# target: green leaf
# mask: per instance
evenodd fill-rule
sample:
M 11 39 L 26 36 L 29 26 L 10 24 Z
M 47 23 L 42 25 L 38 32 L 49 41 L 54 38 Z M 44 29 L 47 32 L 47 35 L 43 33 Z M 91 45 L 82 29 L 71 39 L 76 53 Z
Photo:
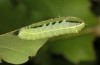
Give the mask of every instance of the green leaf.
M 0 59 L 2 59 L 7 62 L 9 63 L 16 64 L 21 64 L 27 61 L 30 56 L 35 56 L 38 50 L 46 41 L 46 39 L 34 40 L 33 41 L 31 40 L 32 41 L 20 39 L 18 36 L 12 35 L 14 33 L 8 33 L 10 34 L 1 35 L 0 38 Z
M 18 29 L 17 31 L 12 31 L 12 32 L 1 35 L 0 36 L 0 59 L 2 59 L 7 62 L 10 63 L 16 64 L 20 64 L 26 62 L 28 59 L 28 57 L 33 56 L 35 56 L 38 50 L 48 39 L 49 38 L 42 38 L 34 40 L 28 40 L 30 39 L 26 40 L 28 39 L 25 40 L 18 37 L 17 35 L 20 33 Z M 32 26 L 32 28 L 35 26 L 37 26 L 47 23 L 47 24 L 51 22 L 53 23 L 54 22 L 59 21 L 65 19 L 66 19 L 65 24 L 67 20 L 69 22 L 71 23 L 67 23 L 66 25 L 66 29 L 67 27 L 66 31 L 69 31 L 68 34 L 71 33 L 76 33 L 80 31 L 84 26 L 85 24 L 82 20 L 75 17 L 65 17 L 67 18 L 62 17 L 61 18 L 49 19 L 51 20 L 44 21 L 37 23 L 24 27 L 22 27 L 26 29 L 26 27 Z M 18 32 L 18 33 L 16 36 L 15 33 L 16 33 Z M 32 31 L 31 29 L 32 33 L 35 33 Z M 61 26 L 59 25 L 58 25 L 59 27 Z M 49 28 L 52 30 L 51 28 L 53 27 Z M 49 33 L 52 34 L 52 32 Z M 70 22 L 71 20 L 72 22 Z M 59 24 L 61 24 L 60 22 Z M 46 28 L 45 26 L 44 28 Z M 41 30 L 40 28 L 39 30 Z M 39 36 L 41 36 L 40 34 Z M 30 31 L 30 28 L 29 29 Z M 71 29 L 68 29 L 69 28 Z
M 91 61 L 95 61 L 95 56 L 93 48 L 92 40 L 94 39 L 94 35 L 92 33 L 88 33 L 90 34 L 81 35 L 73 37 L 72 37 L 65 39 L 54 41 L 50 43 L 50 49 L 51 49 L 53 53 L 60 54 L 62 54 L 65 58 L 71 62 L 72 62 L 76 64 L 80 63 L 78 62 Z

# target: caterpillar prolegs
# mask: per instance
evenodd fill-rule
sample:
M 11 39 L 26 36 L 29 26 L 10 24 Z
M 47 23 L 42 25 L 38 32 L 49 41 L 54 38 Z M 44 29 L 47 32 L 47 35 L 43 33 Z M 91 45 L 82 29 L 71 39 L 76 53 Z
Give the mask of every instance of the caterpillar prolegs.
M 34 40 L 38 39 L 49 38 L 55 36 L 63 35 L 63 34 L 78 33 L 83 27 L 84 29 L 85 24 L 84 21 L 79 18 L 75 17 L 61 17 L 53 19 L 52 19 L 44 21 L 42 21 L 47 23 L 37 26 L 34 27 L 33 25 L 28 26 L 20 29 L 18 36 L 22 39 L 29 40 Z

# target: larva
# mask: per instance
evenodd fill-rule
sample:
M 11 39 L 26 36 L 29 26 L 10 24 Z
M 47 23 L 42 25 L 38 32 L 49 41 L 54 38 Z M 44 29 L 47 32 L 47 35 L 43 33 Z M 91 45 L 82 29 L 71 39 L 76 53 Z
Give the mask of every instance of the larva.
M 75 17 L 61 17 L 59 18 L 52 19 L 45 21 L 42 22 L 48 22 L 46 23 L 41 25 L 41 27 L 39 26 L 40 27 L 36 26 L 38 27 L 33 27 L 33 25 L 31 25 L 27 27 L 21 28 L 18 35 L 21 39 L 29 40 L 33 40 L 45 38 L 49 38 L 55 36 L 57 36 L 65 34 L 74 33 L 78 33 L 83 27 L 84 29 L 85 23 L 83 22 L 84 21 L 79 18 Z

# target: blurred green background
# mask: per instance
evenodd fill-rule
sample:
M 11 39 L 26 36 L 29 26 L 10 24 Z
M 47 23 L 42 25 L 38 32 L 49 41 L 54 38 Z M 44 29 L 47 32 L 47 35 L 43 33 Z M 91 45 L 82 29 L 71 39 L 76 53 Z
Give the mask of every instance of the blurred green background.
M 90 4 L 89 0 L 62 0 L 64 1 L 60 0 L 0 0 L 0 34 L 5 33 L 12 30 L 17 29 L 26 25 L 32 24 L 32 23 L 48 19 L 54 18 L 59 16 L 60 14 L 61 18 L 63 16 L 67 17 L 65 16 L 74 16 L 82 18 L 84 21 L 85 19 L 86 24 L 89 26 L 95 25 L 96 21 L 94 20 L 96 20 L 94 16 L 92 15 L 94 14 L 91 14 L 90 8 L 89 8 L 91 4 Z
M 85 21 L 86 25 L 85 29 L 90 28 L 96 26 L 97 22 L 97 18 L 94 16 L 90 10 L 91 4 L 89 0 L 0 0 L 0 34 L 3 34 L 8 32 L 22 27 L 30 24 L 44 20 L 51 19 L 58 17 L 60 15 L 62 17 L 73 16 L 81 18 Z M 69 39 L 58 40 L 51 42 L 46 43 L 39 51 L 36 57 L 35 56 L 36 60 L 35 61 L 41 65 L 70 65 L 75 63 L 76 64 L 82 61 L 90 62 L 96 59 L 95 58 L 93 47 L 93 43 L 92 43 L 95 36 L 93 33 L 87 33 L 89 34 L 82 35 L 75 37 L 67 38 Z M 58 57 L 58 55 L 60 55 L 64 57 L 64 61 L 61 59 L 57 61 L 56 61 L 57 59 L 51 57 L 52 53 Z M 93 64 L 92 62 L 90 65 Z M 67 61 L 68 59 L 68 63 Z M 87 65 L 89 65 L 88 63 Z

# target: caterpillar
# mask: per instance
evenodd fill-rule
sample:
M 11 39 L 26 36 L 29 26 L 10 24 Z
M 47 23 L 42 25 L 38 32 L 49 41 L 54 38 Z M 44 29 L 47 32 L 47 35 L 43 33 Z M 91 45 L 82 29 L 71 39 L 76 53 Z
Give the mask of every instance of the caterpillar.
M 30 40 L 35 40 L 39 39 L 48 38 L 61 35 L 66 34 L 74 33 L 78 33 L 83 27 L 84 29 L 85 24 L 84 21 L 79 18 L 75 17 L 61 17 L 57 18 L 44 21 L 41 21 L 46 23 L 44 24 L 43 24 L 36 26 L 32 25 L 25 27 L 21 28 L 18 35 L 21 39 Z

